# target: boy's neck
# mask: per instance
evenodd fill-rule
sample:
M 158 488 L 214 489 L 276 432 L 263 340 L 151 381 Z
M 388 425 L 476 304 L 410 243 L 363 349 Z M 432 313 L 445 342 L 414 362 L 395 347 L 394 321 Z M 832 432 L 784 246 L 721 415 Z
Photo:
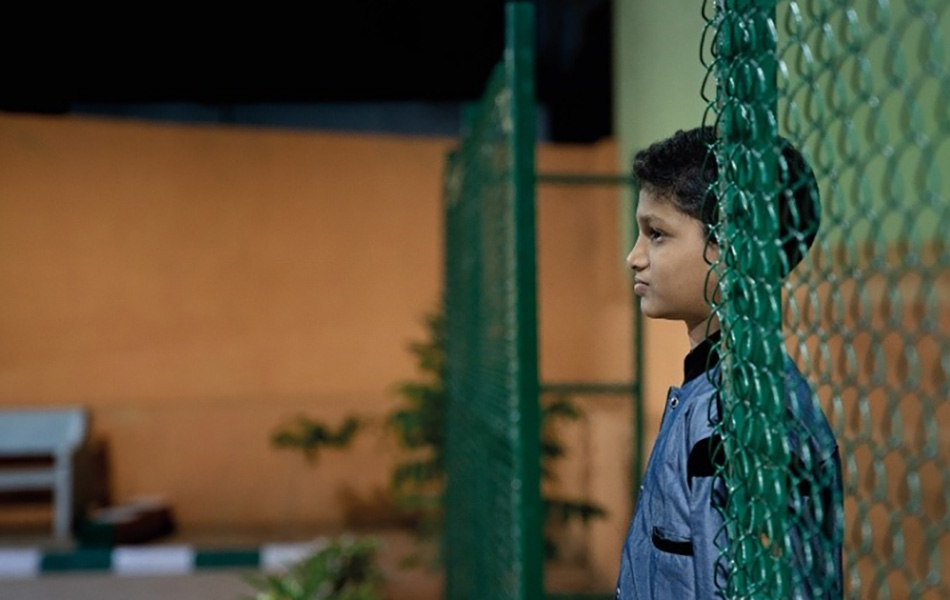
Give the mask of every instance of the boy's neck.
M 719 321 L 717 317 L 711 317 L 694 324 L 687 323 L 688 334 L 691 350 L 695 348 L 705 340 L 710 335 L 720 330 Z

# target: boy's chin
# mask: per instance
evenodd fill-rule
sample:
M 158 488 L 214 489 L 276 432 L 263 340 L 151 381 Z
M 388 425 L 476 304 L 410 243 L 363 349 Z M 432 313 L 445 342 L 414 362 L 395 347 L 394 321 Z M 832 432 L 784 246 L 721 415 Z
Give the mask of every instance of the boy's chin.
M 657 306 L 656 303 L 646 298 L 642 298 L 640 302 L 640 311 L 645 317 L 653 319 L 670 319 L 675 318 L 668 315 L 666 311 L 661 306 Z
M 640 311 L 646 318 L 661 320 L 682 321 L 688 323 L 703 319 L 697 315 L 686 314 L 685 311 L 676 311 L 663 306 L 659 306 L 655 303 L 643 298 L 640 302 Z

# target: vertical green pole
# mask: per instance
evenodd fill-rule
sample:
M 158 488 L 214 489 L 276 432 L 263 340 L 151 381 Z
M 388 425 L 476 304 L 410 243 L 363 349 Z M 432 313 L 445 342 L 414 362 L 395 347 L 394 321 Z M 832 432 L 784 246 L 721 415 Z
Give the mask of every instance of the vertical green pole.
M 459 300 L 462 275 L 459 252 L 461 248 L 460 203 L 462 196 L 460 179 L 463 165 L 461 148 L 457 148 L 446 156 L 443 182 L 444 202 L 443 211 L 444 219 L 443 306 L 445 317 L 445 383 L 450 398 L 458 393 L 461 370 L 458 364 L 460 350 L 463 346 L 464 329 L 458 325 L 462 308 Z M 452 541 L 457 538 L 465 539 L 453 510 L 459 510 L 458 503 L 454 502 L 458 487 L 447 482 L 442 500 L 442 504 L 445 511 L 445 526 L 441 543 L 446 567 L 444 600 L 462 597 L 457 565 L 459 561 Z M 459 444 L 452 443 L 456 435 L 456 410 L 450 399 L 446 407 L 445 424 L 446 428 L 445 461 L 447 478 L 457 471 L 461 462 L 457 457 Z
M 721 244 L 725 265 L 721 280 L 724 342 L 723 391 L 723 437 L 727 461 L 724 475 L 729 493 L 726 510 L 730 565 L 727 598 L 773 599 L 790 597 L 787 537 L 787 457 L 785 422 L 783 339 L 781 329 L 781 294 L 782 282 L 777 203 L 778 185 L 775 0 L 723 0 L 719 16 L 720 185 L 724 238 Z
M 514 532 L 519 545 L 518 554 L 523 560 L 517 598 L 529 600 L 543 598 L 543 509 L 540 490 L 540 423 L 537 324 L 535 216 L 535 155 L 534 52 L 534 8 L 530 3 L 508 3 L 506 7 L 506 45 L 505 58 L 508 86 L 512 93 L 512 130 L 509 137 L 514 198 L 513 230 L 514 234 L 516 314 L 515 336 L 518 397 L 520 401 L 516 438 L 521 443 L 516 455 L 518 461 L 516 481 L 521 483 L 520 488 L 512 491 L 520 495 L 518 523 L 522 531 Z
M 633 445 L 631 465 L 631 508 L 635 506 L 639 497 L 643 466 L 643 446 L 644 414 L 643 396 L 644 384 L 643 353 L 643 318 L 639 305 L 639 297 L 634 294 L 631 286 L 629 292 L 631 296 L 633 326 L 632 330 L 633 369 L 633 394 L 632 417 Z M 639 234 L 639 229 L 634 208 L 639 194 L 639 186 L 635 184 L 630 187 L 629 218 L 630 225 L 628 234 L 631 239 L 631 249 Z

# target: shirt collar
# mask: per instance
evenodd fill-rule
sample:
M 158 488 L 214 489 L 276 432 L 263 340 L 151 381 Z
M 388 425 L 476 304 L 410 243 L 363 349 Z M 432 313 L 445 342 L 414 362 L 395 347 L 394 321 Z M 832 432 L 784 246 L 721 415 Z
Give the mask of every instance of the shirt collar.
M 718 346 L 721 335 L 721 331 L 716 331 L 708 336 L 705 340 L 691 350 L 684 360 L 684 383 L 696 378 L 718 364 L 719 360 Z

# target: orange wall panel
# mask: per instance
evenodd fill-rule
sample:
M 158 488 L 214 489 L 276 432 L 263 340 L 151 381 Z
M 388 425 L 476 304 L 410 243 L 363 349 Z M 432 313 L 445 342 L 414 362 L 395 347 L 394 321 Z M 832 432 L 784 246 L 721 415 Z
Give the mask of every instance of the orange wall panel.
M 393 440 L 383 435 L 381 421 L 399 401 L 393 384 L 416 376 L 407 342 L 423 337 L 422 314 L 437 307 L 442 281 L 442 171 L 444 156 L 455 141 L 61 118 L 0 115 L 0 368 L 0 406 L 78 404 L 90 408 L 96 434 L 109 442 L 115 501 L 146 495 L 167 496 L 183 527 L 263 527 L 340 526 L 348 516 L 345 494 L 369 498 L 386 484 L 396 453 Z M 544 381 L 624 381 L 632 377 L 630 281 L 622 247 L 618 188 L 540 186 L 538 197 L 541 374 Z M 586 497 L 607 507 L 609 519 L 594 523 L 581 541 L 609 585 L 629 518 L 630 407 L 628 398 L 578 398 L 588 417 L 565 439 L 572 442 L 557 490 L 575 498 Z M 273 450 L 268 438 L 277 425 L 302 412 L 334 425 L 353 412 L 372 422 L 350 450 L 326 452 L 314 466 L 294 452 Z M 648 323 L 645 373 L 648 439 L 655 433 L 666 387 L 678 383 L 687 343 L 682 324 Z M 616 147 L 605 143 L 591 146 L 542 146 L 537 157 L 542 172 L 615 173 Z
M 0 331 L 0 404 L 9 405 L 82 404 L 91 409 L 96 432 L 110 441 L 117 501 L 144 494 L 167 495 L 184 524 L 212 524 L 237 520 L 267 522 L 285 518 L 288 493 L 305 493 L 310 485 L 293 481 L 324 481 L 291 517 L 300 521 L 335 521 L 341 513 L 332 492 L 340 480 L 384 486 L 389 463 L 363 441 L 342 459 L 310 467 L 298 456 L 268 447 L 269 432 L 293 414 L 308 413 L 334 424 L 350 412 L 377 414 L 394 405 L 393 382 L 413 376 L 414 365 L 405 343 L 423 334 L 418 317 L 438 301 L 441 267 L 441 163 L 451 142 L 72 119 L 1 116 L 0 125 Z

